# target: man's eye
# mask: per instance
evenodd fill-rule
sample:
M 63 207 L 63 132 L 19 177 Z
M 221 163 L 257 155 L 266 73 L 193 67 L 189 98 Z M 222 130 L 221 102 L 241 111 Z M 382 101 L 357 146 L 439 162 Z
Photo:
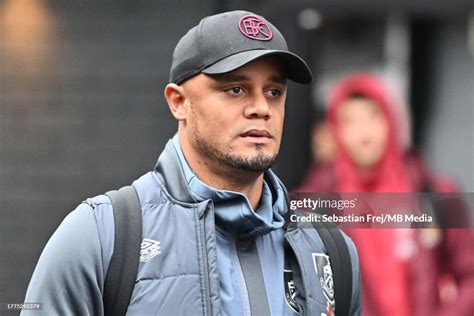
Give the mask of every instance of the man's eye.
M 236 95 L 240 95 L 243 91 L 244 90 L 240 87 L 233 87 L 227 90 L 226 91 L 232 94 Z
M 271 89 L 267 91 L 267 95 L 271 97 L 277 97 L 281 95 L 282 93 L 283 92 L 279 89 Z

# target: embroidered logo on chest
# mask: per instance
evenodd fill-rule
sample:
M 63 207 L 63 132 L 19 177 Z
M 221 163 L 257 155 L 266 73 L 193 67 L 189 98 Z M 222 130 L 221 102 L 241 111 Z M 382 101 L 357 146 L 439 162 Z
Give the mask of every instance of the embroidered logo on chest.
M 330 304 L 334 304 L 334 286 L 332 270 L 330 263 L 329 258 L 326 254 L 320 253 L 312 253 L 313 261 L 315 270 L 319 278 L 322 290 L 324 295 Z
M 153 258 L 154 257 L 161 253 L 160 248 L 160 242 L 158 241 L 153 240 L 144 238 L 141 244 L 140 255 L 140 262 L 147 262 Z
M 286 269 L 284 269 L 284 274 L 285 296 L 285 300 L 288 305 L 294 312 L 299 313 L 299 308 L 297 304 L 295 299 L 296 295 L 296 290 L 293 279 L 293 275 L 292 270 Z

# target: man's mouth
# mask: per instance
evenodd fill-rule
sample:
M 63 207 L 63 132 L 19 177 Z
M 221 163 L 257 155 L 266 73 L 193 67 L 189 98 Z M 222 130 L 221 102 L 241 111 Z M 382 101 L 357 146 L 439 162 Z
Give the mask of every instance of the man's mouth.
M 273 138 L 272 134 L 266 130 L 264 130 L 252 129 L 245 132 L 240 135 L 242 137 L 260 137 Z
M 240 134 L 240 138 L 241 137 L 248 141 L 252 143 L 266 143 L 270 141 L 273 137 L 271 133 L 266 130 L 254 129 L 250 129 L 252 130 L 245 131 L 244 133 Z

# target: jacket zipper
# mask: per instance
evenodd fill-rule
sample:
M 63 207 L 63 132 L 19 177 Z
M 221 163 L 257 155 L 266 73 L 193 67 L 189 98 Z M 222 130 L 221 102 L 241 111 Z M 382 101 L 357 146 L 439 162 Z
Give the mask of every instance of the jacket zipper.
M 238 243 L 239 243 L 238 239 L 236 239 L 234 244 L 233 251 L 233 255 L 234 263 L 235 261 L 237 267 L 236 272 L 237 277 L 241 295 L 243 305 L 244 313 L 243 315 L 250 316 L 251 316 L 251 310 L 249 296 L 247 288 L 247 284 L 245 279 L 240 261 L 238 254 Z
M 201 251 L 202 253 L 203 263 L 204 275 L 205 273 L 204 280 L 204 287 L 205 293 L 204 293 L 206 301 L 206 315 L 212 316 L 212 313 L 210 295 L 210 281 L 208 263 L 208 256 L 206 239 L 205 226 L 205 220 L 207 213 L 206 211 L 200 219 L 199 218 L 200 226 Z
M 285 237 L 285 238 L 288 242 L 292 250 L 295 255 L 297 262 L 301 272 L 301 276 L 304 290 L 306 297 L 308 293 L 304 275 L 303 276 L 303 272 L 304 270 L 302 268 L 303 266 L 300 259 L 297 255 L 297 253 L 295 250 L 296 248 L 294 244 L 290 239 L 290 238 Z M 310 316 L 309 309 L 309 304 L 307 299 L 305 298 L 306 311 Z M 307 316 L 301 313 L 300 315 L 303 316 Z

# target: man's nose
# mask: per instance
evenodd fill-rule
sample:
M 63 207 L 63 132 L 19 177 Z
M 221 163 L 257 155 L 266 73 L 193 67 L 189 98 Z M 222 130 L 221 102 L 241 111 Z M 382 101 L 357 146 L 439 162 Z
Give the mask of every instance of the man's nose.
M 270 119 L 271 115 L 271 110 L 270 106 L 269 101 L 264 95 L 258 95 L 260 96 L 256 96 L 250 100 L 249 104 L 246 106 L 244 115 L 248 118 L 262 118 L 266 120 Z

